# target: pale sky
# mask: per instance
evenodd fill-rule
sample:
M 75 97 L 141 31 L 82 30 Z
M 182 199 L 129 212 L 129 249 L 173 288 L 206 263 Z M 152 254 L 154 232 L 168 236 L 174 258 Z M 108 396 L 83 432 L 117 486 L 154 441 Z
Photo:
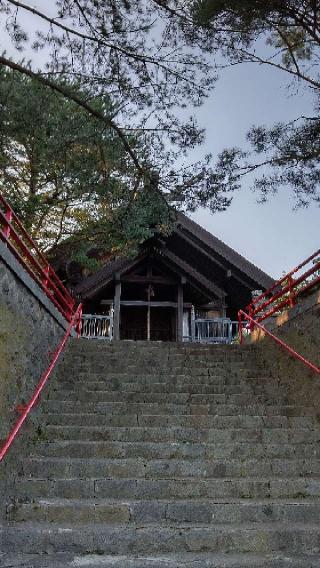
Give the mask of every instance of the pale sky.
M 274 277 L 279 277 L 283 270 L 288 271 L 317 250 L 320 246 L 320 208 L 312 205 L 307 209 L 292 210 L 295 204 L 291 193 L 284 191 L 276 197 L 270 196 L 268 204 L 257 204 L 258 195 L 249 191 L 249 179 L 241 191 L 235 195 L 232 205 L 226 212 L 213 214 L 208 211 L 199 211 L 192 217 L 208 230 Z M 253 125 L 270 125 L 278 121 L 289 121 L 301 115 L 313 112 L 311 96 L 307 89 L 296 94 L 293 89 L 287 89 L 288 83 L 283 73 L 274 69 L 247 64 L 240 67 L 234 67 L 223 72 L 210 98 L 198 113 L 198 120 L 207 127 L 206 150 L 217 155 L 224 147 L 243 146 L 247 130 Z
M 223 213 L 212 214 L 206 210 L 197 211 L 192 217 L 208 230 L 272 276 L 279 277 L 284 270 L 288 271 L 320 247 L 319 231 L 320 217 L 320 208 L 312 205 L 307 209 L 293 210 L 294 202 L 291 195 L 284 192 L 276 197 L 270 197 L 268 204 L 257 204 L 258 196 L 249 191 L 249 182 L 234 197 L 232 205 Z M 209 152 L 215 156 L 226 147 L 243 146 L 246 132 L 253 125 L 271 125 L 276 121 L 288 121 L 312 111 L 312 99 L 307 89 L 298 93 L 292 89 L 287 89 L 288 81 L 284 74 L 274 69 L 248 64 L 223 71 L 210 98 L 195 113 L 200 124 L 206 127 L 207 132 L 205 145 L 192 154 L 190 161 L 199 158 Z M 25 15 L 24 21 L 26 29 L 34 30 L 35 20 L 31 15 Z M 0 39 L 0 51 L 7 49 L 10 56 L 10 46 L 4 35 Z M 42 2 L 29 1 L 28 4 L 42 6 Z

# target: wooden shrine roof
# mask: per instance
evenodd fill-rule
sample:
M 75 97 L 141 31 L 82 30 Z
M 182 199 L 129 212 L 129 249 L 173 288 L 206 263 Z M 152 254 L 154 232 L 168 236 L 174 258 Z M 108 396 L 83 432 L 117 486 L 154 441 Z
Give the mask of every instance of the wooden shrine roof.
M 211 296 L 222 299 L 227 296 L 222 283 L 212 280 L 208 275 L 208 270 L 202 272 L 202 267 L 193 265 L 190 253 L 194 246 L 199 253 L 203 253 L 210 257 L 213 266 L 216 261 L 226 271 L 234 267 L 237 274 L 243 275 L 246 281 L 245 286 L 249 289 L 260 288 L 265 289 L 270 287 L 274 282 L 272 278 L 219 239 L 183 214 L 179 213 L 177 219 L 176 227 L 170 237 L 161 239 L 162 244 L 155 239 L 153 254 L 161 261 L 161 259 L 174 271 L 187 277 L 190 282 L 197 284 Z M 131 270 L 148 256 L 148 252 L 143 252 L 135 258 L 122 257 L 108 261 L 103 267 L 81 281 L 75 288 L 75 293 L 82 298 L 92 298 L 97 294 L 118 275 L 125 274 Z M 178 252 L 170 247 L 177 237 L 184 239 L 182 249 Z

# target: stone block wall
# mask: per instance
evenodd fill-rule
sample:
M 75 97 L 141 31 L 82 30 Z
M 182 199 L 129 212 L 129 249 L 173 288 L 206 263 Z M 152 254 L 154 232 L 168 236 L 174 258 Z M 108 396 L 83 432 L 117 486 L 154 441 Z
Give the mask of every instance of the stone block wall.
M 289 401 L 301 403 L 301 405 L 312 407 L 320 420 L 320 376 L 311 371 L 302 363 L 293 358 L 270 338 L 257 329 L 252 335 L 250 339 L 260 346 L 259 355 L 265 365 L 271 369 L 273 375 L 278 377 L 280 381 L 288 385 L 289 389 Z M 320 366 L 320 288 L 315 292 L 301 298 L 296 306 L 277 317 L 269 320 L 264 324 L 267 328 L 315 365 Z
M 28 402 L 41 375 L 48 366 L 49 360 L 48 352 L 54 350 L 64 335 L 67 325 L 63 317 L 33 280 L 17 261 L 5 245 L 0 242 L 0 439 L 4 440 L 18 416 L 15 409 L 18 405 Z M 16 451 L 26 451 L 37 433 L 37 419 L 35 411 L 22 427 L 22 433 L 12 447 L 7 457 L 0 465 L 0 485 L 5 477 L 12 476 Z M 4 490 L 3 483 L 0 489 L 0 497 Z

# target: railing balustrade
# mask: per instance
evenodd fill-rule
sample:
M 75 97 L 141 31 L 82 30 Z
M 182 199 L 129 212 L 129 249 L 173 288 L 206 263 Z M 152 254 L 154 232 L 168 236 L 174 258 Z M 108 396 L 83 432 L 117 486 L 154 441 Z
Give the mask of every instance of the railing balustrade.
M 111 341 L 113 337 L 113 311 L 110 315 L 82 314 L 82 320 L 81 337 L 89 339 L 106 339 Z
M 256 297 L 252 301 L 246 308 L 246 312 L 251 318 L 257 322 L 261 322 L 275 314 L 276 315 L 285 309 L 292 308 L 302 295 L 320 286 L 320 248 L 308 258 L 279 280 L 275 282 L 273 286 Z M 253 329 L 254 325 L 250 319 L 250 328 Z
M 67 320 L 71 321 L 73 315 L 76 309 L 76 302 L 59 278 L 39 248 L 29 235 L 9 204 L 0 193 L 0 241 L 3 241 L 18 261 L 43 291 L 46 295 Z
M 238 336 L 238 322 L 232 320 L 228 318 L 197 318 L 194 322 L 194 337 L 191 338 L 191 341 L 203 343 L 224 344 L 230 344 Z

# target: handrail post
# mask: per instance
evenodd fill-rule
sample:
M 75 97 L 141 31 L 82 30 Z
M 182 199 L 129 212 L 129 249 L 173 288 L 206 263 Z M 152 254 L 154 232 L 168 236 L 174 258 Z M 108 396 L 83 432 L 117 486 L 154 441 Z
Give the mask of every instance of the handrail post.
M 11 229 L 10 224 L 13 218 L 13 213 L 10 207 L 8 207 L 5 214 L 5 218 L 7 222 L 7 223 L 4 229 L 3 228 L 3 233 L 5 240 L 8 240 L 10 236 Z
M 78 320 L 75 327 L 76 332 L 77 336 L 77 338 L 80 338 L 82 329 L 82 312 L 83 314 L 82 304 L 81 304 L 78 311 Z
M 289 291 L 289 307 L 292 308 L 296 303 L 294 290 L 295 282 L 294 277 L 293 279 L 292 275 L 289 275 L 288 279 Z
M 242 316 L 240 310 L 238 313 L 238 317 L 239 329 L 238 327 L 239 339 L 240 345 L 242 345 L 243 341 L 243 331 Z
M 50 270 L 50 266 L 51 265 L 47 264 L 44 269 L 45 276 L 46 277 L 42 278 L 42 284 L 46 292 L 48 289 L 49 280 Z
M 253 319 L 254 307 L 251 303 L 248 307 L 249 315 L 251 319 L 250 319 L 249 323 L 249 327 L 251 334 L 254 330 L 254 321 Z

